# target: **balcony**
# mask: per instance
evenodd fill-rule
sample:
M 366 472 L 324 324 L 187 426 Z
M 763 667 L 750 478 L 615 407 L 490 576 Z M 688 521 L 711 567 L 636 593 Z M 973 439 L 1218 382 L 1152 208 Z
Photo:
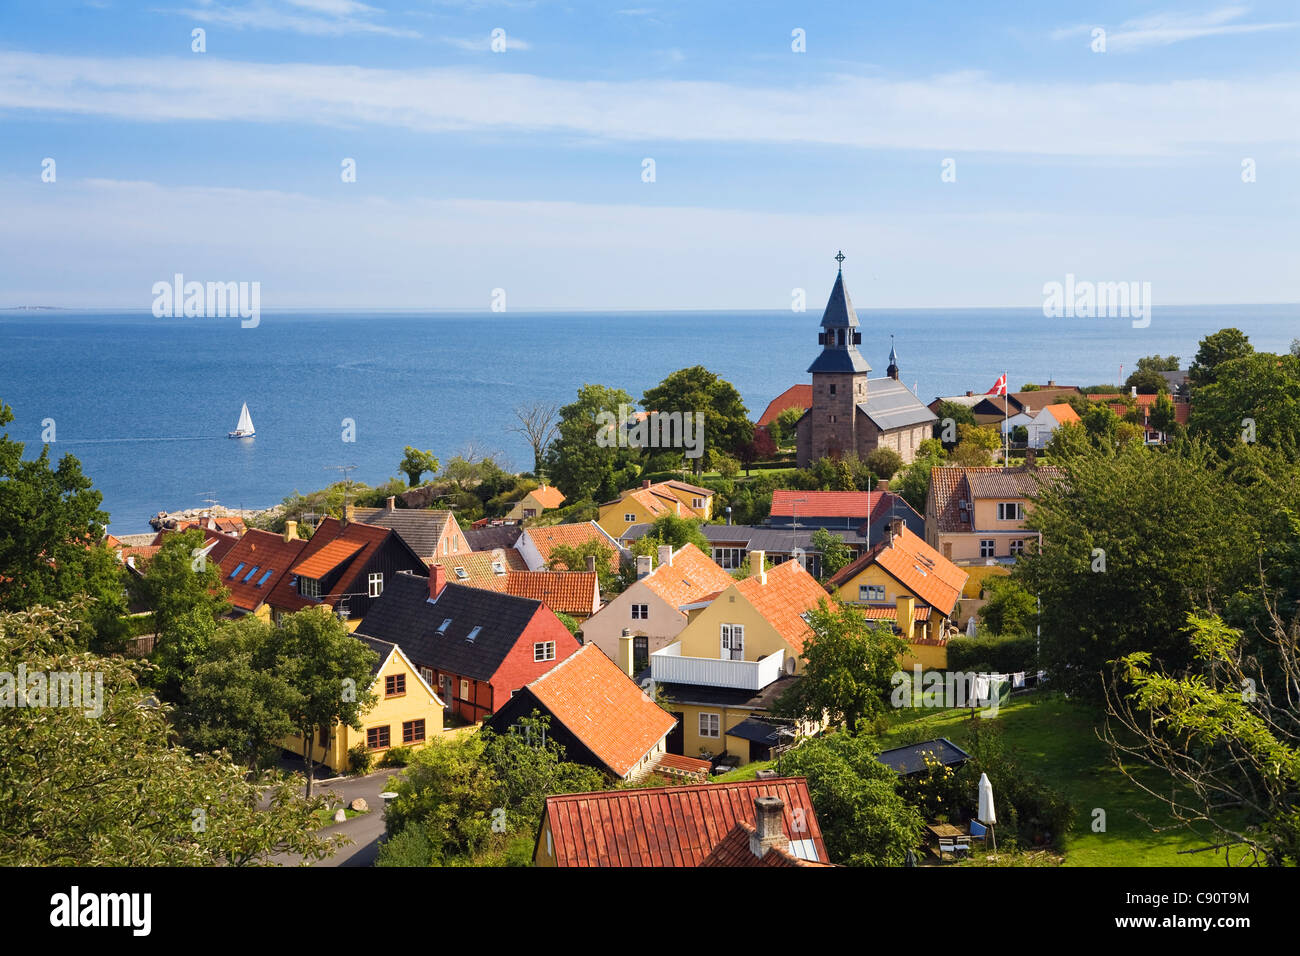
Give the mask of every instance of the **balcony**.
M 757 691 L 776 680 L 783 672 L 785 651 L 781 650 L 758 661 L 742 661 L 714 658 L 682 657 L 680 641 L 651 654 L 651 677 L 657 683 L 676 683 Z

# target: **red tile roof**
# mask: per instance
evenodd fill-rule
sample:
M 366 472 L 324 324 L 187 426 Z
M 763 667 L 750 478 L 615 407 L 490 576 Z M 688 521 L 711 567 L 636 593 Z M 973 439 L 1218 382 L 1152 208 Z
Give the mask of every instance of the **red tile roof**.
M 931 470 L 927 507 L 927 519 L 932 508 L 935 516 L 938 532 L 971 532 L 975 499 L 988 497 L 1029 498 L 1039 493 L 1040 485 L 1061 479 L 1065 472 L 1057 465 L 1025 465 L 1012 468 L 997 466 L 936 466 Z M 963 511 L 960 506 L 961 501 L 969 502 L 970 507 Z
M 352 521 L 343 526 L 337 518 L 327 517 L 320 522 L 290 573 L 282 576 L 273 589 L 268 603 L 273 607 L 289 611 L 296 611 L 305 607 L 327 605 L 332 607 L 341 595 L 365 590 L 365 581 L 358 583 L 354 580 L 378 549 L 392 536 L 401 541 L 393 530 Z M 301 595 L 290 585 L 296 574 L 313 577 L 321 566 L 328 565 L 321 574 L 327 573 L 345 563 L 347 567 L 342 576 L 332 587 L 336 595 L 323 595 L 319 601 Z M 312 559 L 338 541 L 343 542 L 342 547 L 332 548 L 326 556 L 318 560 Z M 337 557 L 347 551 L 351 556 Z M 310 568 L 304 573 L 297 568 Z M 359 542 L 359 549 L 351 547 Z
M 610 567 L 612 572 L 618 573 L 620 561 L 619 548 L 595 521 L 579 523 L 529 527 L 523 532 L 531 541 L 539 553 L 544 564 L 549 563 L 551 552 L 557 545 L 579 547 L 591 540 L 597 540 L 611 550 Z
M 512 571 L 527 570 L 526 562 L 516 549 L 512 548 L 489 551 L 463 553 L 426 561 L 430 566 L 439 565 L 447 572 L 447 581 L 499 591 L 504 590 L 506 576 Z M 499 574 L 492 565 L 499 560 L 503 570 Z
M 1077 412 L 1071 405 L 1062 403 L 1047 406 L 1044 410 L 1051 413 L 1058 423 L 1080 423 L 1081 419 Z
M 308 545 L 308 540 L 297 539 L 287 542 L 279 535 L 255 529 L 247 532 L 223 558 L 216 561 L 222 572 L 222 583 L 230 592 L 229 602 L 233 607 L 245 611 L 253 611 L 265 602 L 282 577 L 286 575 Z M 269 570 L 272 574 L 259 586 L 260 582 Z M 230 576 L 238 568 L 239 572 L 234 578 Z M 257 572 L 248 577 L 255 567 Z
M 530 493 L 544 508 L 548 509 L 560 507 L 565 499 L 563 493 L 553 486 L 544 485 L 534 490 Z
M 676 725 L 677 719 L 652 701 L 628 676 L 595 645 L 587 644 L 526 687 L 560 723 L 617 776 L 622 777 L 631 771 Z
M 969 575 L 904 526 L 900 533 L 885 539 L 838 572 L 828 581 L 828 588 L 840 588 L 872 563 L 879 566 L 900 583 L 920 601 L 940 611 L 944 616 L 951 614 Z
M 338 539 L 329 542 L 312 553 L 291 569 L 295 575 L 310 578 L 321 578 L 363 548 L 365 542 L 357 540 Z
M 770 425 L 786 408 L 797 408 L 801 410 L 808 410 L 812 405 L 812 386 L 808 384 L 800 384 L 792 386 L 771 401 L 757 422 L 755 426 L 764 427 Z
M 598 573 L 582 571 L 525 571 L 508 571 L 502 590 L 506 593 L 539 601 L 555 612 L 573 615 L 590 616 L 599 608 Z
M 648 588 L 675 609 L 698 601 L 706 596 L 725 589 L 734 583 L 729 573 L 716 564 L 695 545 L 688 543 L 673 553 L 671 564 L 659 564 L 649 575 L 641 580 Z
M 878 491 L 864 492 L 806 491 L 777 489 L 773 493 L 770 514 L 775 517 L 794 517 L 798 515 L 809 517 L 840 517 L 866 519 L 872 517 L 883 493 Z
M 811 633 L 811 628 L 801 615 L 817 608 L 821 601 L 831 602 L 825 589 L 798 562 L 790 559 L 765 572 L 766 583 L 755 573 L 735 584 L 737 591 L 744 596 L 763 618 L 771 624 L 796 653 L 802 653 L 806 639 Z
M 755 816 L 754 798 L 773 795 L 783 800 L 785 832 L 798 834 L 810 842 L 819 861 L 829 860 L 805 778 L 780 778 L 771 780 L 620 790 L 552 796 L 547 798 L 544 814 L 549 827 L 557 866 L 699 866 L 730 833 L 738 822 L 754 823 Z M 796 818 L 800 820 L 800 830 L 795 829 Z

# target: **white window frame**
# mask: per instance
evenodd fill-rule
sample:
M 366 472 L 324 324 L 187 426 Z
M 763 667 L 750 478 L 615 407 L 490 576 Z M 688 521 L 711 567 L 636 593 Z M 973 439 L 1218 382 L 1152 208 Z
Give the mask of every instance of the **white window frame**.
M 466 679 L 460 679 L 460 700 L 469 701 L 471 700 L 469 690 L 469 681 Z
M 381 596 L 384 587 L 383 572 L 371 572 L 368 576 L 368 597 L 375 598 Z
M 725 623 L 720 625 L 720 658 L 724 660 L 744 660 L 744 626 L 740 624 L 729 624 Z M 735 656 L 738 650 L 739 656 Z
M 533 646 L 534 650 L 534 662 L 551 661 L 555 659 L 556 653 L 556 644 L 553 640 L 546 642 L 535 642 Z
M 321 583 L 319 579 L 304 577 L 299 577 L 299 595 L 315 599 L 320 599 L 321 593 Z
M 866 584 L 864 585 L 859 585 L 859 601 L 864 603 L 879 602 L 884 602 L 886 598 L 885 585 Z
M 980 539 L 980 558 L 996 557 L 996 539 Z M 987 545 L 987 554 L 986 552 Z
M 623 517 L 624 517 L 624 521 L 630 524 L 636 524 L 636 515 L 631 513 L 625 513 Z
M 1024 553 L 1026 544 L 1025 539 L 1012 539 L 1009 544 L 1009 555 L 1014 556 Z
M 1023 505 L 1018 502 L 998 502 L 998 520 L 1003 521 L 1018 521 L 1023 520 L 1024 514 Z
M 692 500 L 692 507 L 696 509 L 702 509 L 704 506 L 704 498 L 694 497 Z
M 648 620 L 648 604 L 640 603 L 635 603 L 631 605 L 631 618 L 634 620 Z
M 709 739 L 720 739 L 720 714 L 711 712 L 700 712 L 698 716 L 698 730 L 700 738 Z

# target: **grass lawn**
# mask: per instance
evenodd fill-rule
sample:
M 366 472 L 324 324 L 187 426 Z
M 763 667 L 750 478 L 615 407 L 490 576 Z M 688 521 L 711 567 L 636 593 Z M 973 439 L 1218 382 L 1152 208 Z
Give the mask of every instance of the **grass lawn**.
M 740 767 L 726 773 L 710 778 L 710 783 L 724 783 L 753 780 L 759 770 L 775 767 L 775 761 L 758 761 Z
M 1212 843 L 1186 830 L 1156 833 L 1134 814 L 1140 813 L 1157 823 L 1170 821 L 1162 804 L 1127 780 L 1111 762 L 1109 748 L 1095 735 L 1096 715 L 1088 708 L 1055 695 L 1031 694 L 1017 697 L 994 718 L 1002 727 L 1006 750 L 1024 767 L 1067 796 L 1077 809 L 1075 827 L 1065 841 L 1065 866 L 1223 866 L 1223 857 L 1213 852 L 1180 855 L 1176 852 Z M 969 710 L 917 710 L 906 713 L 884 736 L 886 747 L 917 739 L 914 735 L 923 726 L 926 737 L 946 737 L 962 747 L 970 726 Z M 1105 810 L 1106 832 L 1098 833 L 1092 831 L 1094 807 Z M 1164 775 L 1146 771 L 1141 777 L 1158 790 Z
M 333 809 L 323 809 L 315 811 L 314 815 L 319 823 L 321 827 L 332 825 L 337 808 Z M 346 806 L 344 809 L 347 820 L 362 815 L 362 811 L 356 811 Z

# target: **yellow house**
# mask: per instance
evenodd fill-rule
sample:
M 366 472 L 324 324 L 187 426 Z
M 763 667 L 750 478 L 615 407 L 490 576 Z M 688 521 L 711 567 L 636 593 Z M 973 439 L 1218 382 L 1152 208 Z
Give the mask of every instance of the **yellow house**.
M 349 749 L 361 743 L 378 757 L 391 748 L 401 746 L 419 748 L 442 733 L 444 703 L 398 645 L 366 636 L 359 638 L 380 656 L 371 689 L 379 700 L 362 717 L 363 728 L 359 732 L 337 722 L 327 734 L 318 729 L 312 748 L 311 759 L 341 773 L 350 769 Z M 283 742 L 284 748 L 298 755 L 302 753 L 301 735 L 294 735 Z
M 680 718 L 680 737 L 670 737 L 670 752 L 709 759 L 725 752 L 743 764 L 769 757 L 774 749 L 822 729 L 817 722 L 773 720 L 767 716 L 773 703 L 796 682 L 803 669 L 802 649 L 811 630 L 805 615 L 829 598 L 825 591 L 797 561 L 785 562 L 770 570 L 762 570 L 764 553 L 756 550 L 749 555 L 754 574 L 683 608 L 691 617 L 676 641 L 651 655 L 651 678 L 664 695 L 664 706 Z
M 652 522 L 661 516 L 670 514 L 680 517 L 708 520 L 711 516 L 714 493 L 708 489 L 676 481 L 652 483 L 647 480 L 638 488 L 622 492 L 618 498 L 600 505 L 598 523 L 605 532 L 617 541 L 632 525 Z
M 536 517 L 542 514 L 545 510 L 557 508 L 563 504 L 564 496 L 559 490 L 552 486 L 544 485 L 529 492 L 515 504 L 505 517 L 507 521 L 520 522 L 528 518 Z
M 919 662 L 925 668 L 946 668 L 946 644 L 953 627 L 949 624 L 968 574 L 945 558 L 908 529 L 902 519 L 894 519 L 888 526 L 883 540 L 833 576 L 827 583 L 828 590 L 841 602 L 861 607 L 867 619 L 890 621 L 911 646 L 910 656 L 902 662 L 905 668 Z
M 982 598 L 984 583 L 990 576 L 1007 575 L 1019 554 L 1038 543 L 1038 533 L 1025 528 L 1025 520 L 1033 506 L 1033 500 L 1045 486 L 1060 480 L 1064 473 L 1058 466 L 1027 464 L 1015 468 L 938 466 L 931 471 L 926 508 L 926 541 L 944 557 L 969 573 L 961 596 L 961 616 L 955 623 L 962 628 L 984 602 Z

